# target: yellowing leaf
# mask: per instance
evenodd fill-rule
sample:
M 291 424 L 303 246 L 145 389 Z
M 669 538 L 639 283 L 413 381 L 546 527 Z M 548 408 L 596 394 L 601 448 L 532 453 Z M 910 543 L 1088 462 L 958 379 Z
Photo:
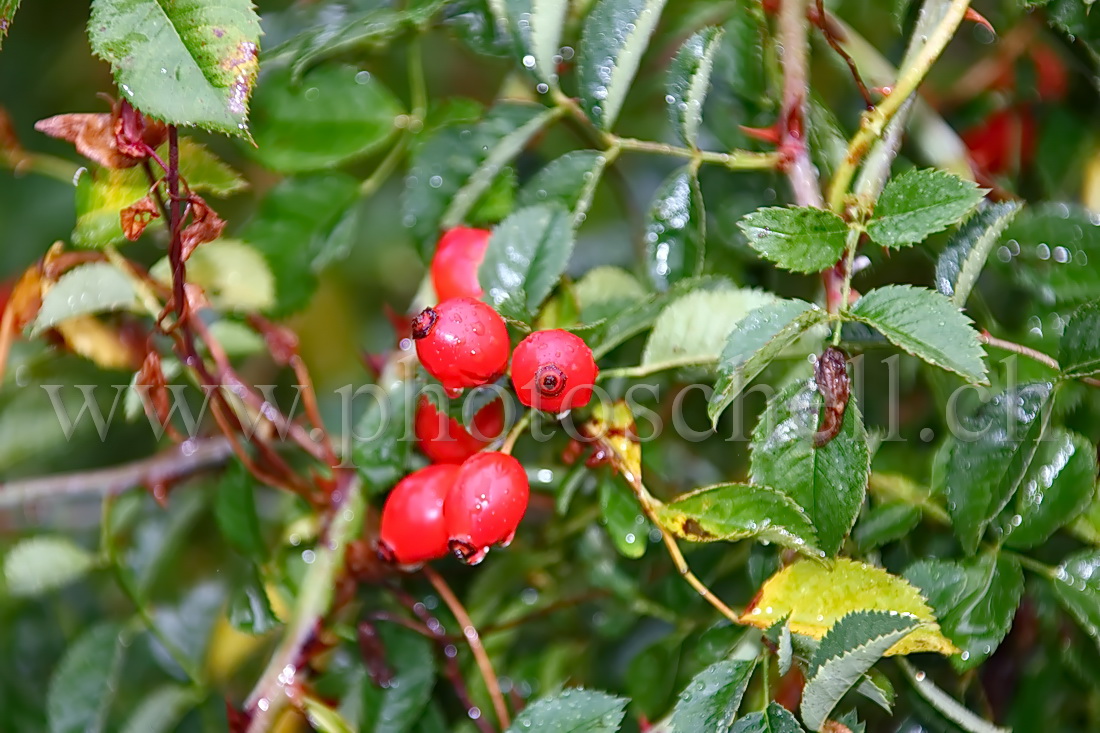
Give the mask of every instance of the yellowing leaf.
M 617 401 L 608 408 L 602 400 L 594 406 L 592 419 L 585 426 L 585 433 L 592 438 L 597 439 L 612 451 L 610 458 L 614 466 L 630 480 L 630 475 L 640 479 L 641 475 L 641 448 L 636 436 L 634 419 L 628 404 L 623 401 Z
M 789 614 L 790 631 L 820 640 L 836 621 L 846 614 L 854 611 L 871 610 L 912 614 L 926 623 L 889 649 L 885 655 L 908 654 L 918 652 L 936 652 L 946 655 L 955 654 L 959 651 L 942 633 L 929 605 L 914 586 L 880 568 L 847 559 L 838 559 L 827 563 L 803 560 L 791 564 L 768 579 L 741 618 L 743 622 L 765 630 Z

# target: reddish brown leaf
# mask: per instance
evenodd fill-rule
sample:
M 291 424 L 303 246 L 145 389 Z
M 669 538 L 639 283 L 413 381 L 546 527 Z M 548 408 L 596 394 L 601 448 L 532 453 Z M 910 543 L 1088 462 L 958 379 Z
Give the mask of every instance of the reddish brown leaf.
M 965 19 L 979 24 L 987 28 L 992 33 L 996 36 L 996 31 L 990 22 L 982 15 L 972 8 L 968 8 L 966 12 Z
M 116 104 L 111 113 L 76 113 L 59 115 L 38 121 L 35 125 L 35 129 L 47 135 L 73 143 L 80 154 L 105 167 L 118 169 L 133 167 L 148 157 L 147 145 L 153 148 L 163 143 L 167 135 L 166 127 L 158 121 L 145 118 L 127 103 Z
M 121 226 L 124 234 L 129 241 L 136 241 L 140 237 L 150 222 L 160 216 L 157 206 L 150 195 L 125 208 L 120 211 Z
M 117 149 L 123 154 L 140 160 L 146 158 L 150 149 L 155 150 L 167 141 L 167 126 L 158 120 L 146 117 L 130 105 L 127 101 L 123 100 L 117 107 L 114 117 L 114 131 Z
M 253 328 L 257 330 L 263 337 L 271 355 L 278 364 L 285 365 L 289 363 L 293 357 L 298 354 L 299 344 L 297 335 L 289 328 L 272 322 L 258 315 L 252 315 L 248 319 Z
M 204 199 L 195 194 L 191 194 L 188 199 L 191 213 L 191 223 L 181 231 L 182 249 L 182 258 L 184 262 L 199 245 L 216 240 L 221 236 L 226 224 L 206 203 Z

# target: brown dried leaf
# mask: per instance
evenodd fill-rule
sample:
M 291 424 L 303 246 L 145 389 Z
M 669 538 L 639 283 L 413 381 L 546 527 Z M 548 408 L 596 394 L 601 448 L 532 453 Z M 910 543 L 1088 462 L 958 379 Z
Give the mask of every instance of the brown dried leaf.
M 182 250 L 182 258 L 184 262 L 199 245 L 216 240 L 221 236 L 226 224 L 206 203 L 203 198 L 195 194 L 191 194 L 188 199 L 191 212 L 191 223 L 181 232 Z
M 114 131 L 117 149 L 123 154 L 141 160 L 148 157 L 148 150 L 155 150 L 167 141 L 168 129 L 162 121 L 147 117 L 132 107 L 127 101 L 123 100 L 117 107 L 114 116 Z
M 149 156 L 146 145 L 154 149 L 166 140 L 167 130 L 163 123 L 143 116 L 126 102 L 115 104 L 110 113 L 75 113 L 59 115 L 38 121 L 35 125 L 35 129 L 47 135 L 73 143 L 79 153 L 104 167 L 118 169 L 133 167 Z
M 135 241 L 140 238 L 148 224 L 160 216 L 158 208 L 150 194 L 144 198 L 120 211 L 121 226 L 124 234 L 128 240 Z

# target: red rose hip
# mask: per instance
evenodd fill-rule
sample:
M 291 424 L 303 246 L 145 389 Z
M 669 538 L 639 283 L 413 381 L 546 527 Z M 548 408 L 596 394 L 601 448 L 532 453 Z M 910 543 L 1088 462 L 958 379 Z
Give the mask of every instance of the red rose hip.
M 526 510 L 529 497 L 529 486 L 526 472 L 519 461 L 509 455 L 493 452 L 476 454 L 462 464 L 444 503 L 444 521 L 450 541 L 450 549 L 467 564 L 476 564 L 483 559 L 492 545 L 510 542 Z
M 517 346 L 512 356 L 512 381 L 519 399 L 524 405 L 551 412 L 558 413 L 586 405 L 591 400 L 592 390 L 598 371 L 590 348 L 581 338 L 569 332 L 558 329 L 533 332 Z
M 504 425 L 504 405 L 500 399 L 496 399 L 483 407 L 472 417 L 471 431 L 467 430 L 458 420 L 439 411 L 427 397 L 421 397 L 415 416 L 414 427 L 419 446 L 426 456 L 434 463 L 460 464 L 501 435 Z
M 456 227 L 446 231 L 437 244 L 430 269 L 433 286 L 439 301 L 457 297 L 468 297 L 479 299 L 483 292 L 478 281 L 478 271 L 487 250 L 491 234 L 490 230 L 462 227 Z
M 503 374 L 507 363 L 510 344 L 506 323 L 493 308 L 473 298 L 461 297 L 445 300 L 433 308 L 427 308 L 414 319 L 412 332 L 418 356 L 425 369 L 440 382 L 450 395 L 455 396 L 464 388 L 486 384 Z
M 381 515 L 379 553 L 385 560 L 402 564 L 413 564 L 445 556 L 449 551 L 447 530 L 444 519 L 444 501 L 456 478 L 459 467 L 448 463 L 426 467 L 408 475 L 395 486 L 387 498 Z

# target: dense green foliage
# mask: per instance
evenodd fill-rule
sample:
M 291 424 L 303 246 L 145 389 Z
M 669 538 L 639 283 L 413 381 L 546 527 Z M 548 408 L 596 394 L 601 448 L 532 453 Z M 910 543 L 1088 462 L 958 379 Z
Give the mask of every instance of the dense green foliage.
M 89 6 L 0 0 L 0 681 L 0 731 L 645 731 L 1100 730 L 1100 391 L 1100 15 L 1089 0 L 987 0 L 969 13 L 967 0 L 321 0 L 289 2 L 93 0 Z M 458 225 L 492 229 L 477 280 L 517 342 L 534 329 L 566 328 L 587 341 L 601 369 L 594 402 L 567 415 L 538 414 L 508 399 L 508 433 L 488 449 L 510 452 L 527 467 L 533 498 L 514 541 L 471 568 L 449 558 L 401 569 L 378 558 L 378 513 L 390 488 L 426 461 L 413 440 L 412 417 L 422 391 L 445 413 L 467 418 L 489 398 L 479 389 L 451 402 L 415 359 L 406 318 L 435 301 L 428 269 L 440 233 Z

